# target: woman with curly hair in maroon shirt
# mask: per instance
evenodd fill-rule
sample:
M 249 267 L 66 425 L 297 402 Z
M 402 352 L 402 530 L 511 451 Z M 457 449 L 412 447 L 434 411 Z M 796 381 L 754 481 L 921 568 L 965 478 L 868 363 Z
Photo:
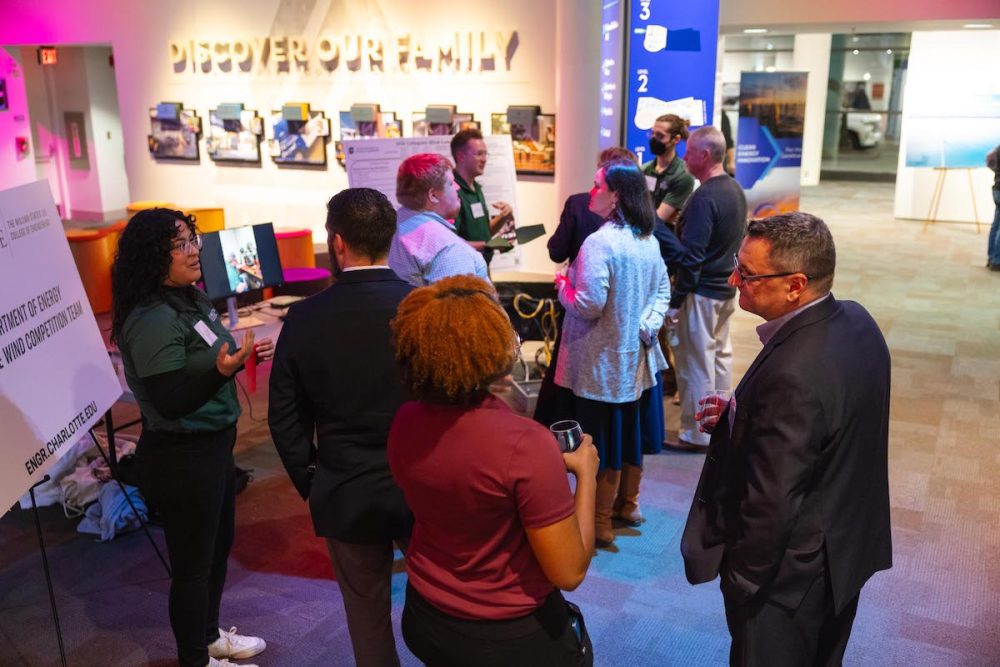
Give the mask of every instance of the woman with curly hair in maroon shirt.
M 409 580 L 403 618 L 403 636 L 412 653 L 430 665 L 592 665 L 592 649 L 578 609 L 564 600 L 558 589 L 573 590 L 583 581 L 593 552 L 594 497 L 597 456 L 589 437 L 573 453 L 561 454 L 552 435 L 540 424 L 518 415 L 488 391 L 490 384 L 510 373 L 519 351 L 516 335 L 489 282 L 469 276 L 457 276 L 414 291 L 401 304 L 392 325 L 403 381 L 417 399 L 400 407 L 389 434 L 388 455 L 391 470 L 414 515 L 415 523 L 406 557 Z M 575 498 L 565 475 L 568 469 L 577 478 Z

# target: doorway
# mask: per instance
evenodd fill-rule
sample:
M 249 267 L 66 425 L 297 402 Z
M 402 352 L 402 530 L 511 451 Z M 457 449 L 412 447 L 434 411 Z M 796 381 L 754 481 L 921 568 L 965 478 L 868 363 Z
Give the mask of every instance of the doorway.
M 9 187 L 33 180 L 48 180 L 62 220 L 86 226 L 124 218 L 129 196 L 113 54 L 110 45 L 60 46 L 3 46 L 0 55 L 17 74 L 15 82 L 8 76 L 8 95 L 11 105 L 18 105 L 19 132 L 31 140 L 16 172 L 4 177 L 2 187 Z

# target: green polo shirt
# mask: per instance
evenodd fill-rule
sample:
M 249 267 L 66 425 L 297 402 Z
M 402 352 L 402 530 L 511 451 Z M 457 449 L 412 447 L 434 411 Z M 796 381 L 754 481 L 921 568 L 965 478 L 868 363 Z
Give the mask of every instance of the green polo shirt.
M 695 179 L 688 172 L 683 160 L 675 156 L 664 171 L 657 173 L 655 159 L 644 164 L 642 170 L 644 175 L 648 177 L 649 187 L 653 202 L 654 209 L 659 207 L 660 203 L 665 203 L 680 211 L 693 191 Z
M 461 208 L 455 219 L 456 232 L 464 239 L 470 241 L 489 241 L 492 237 L 490 229 L 490 215 L 481 186 L 474 179 L 471 185 L 464 180 L 455 169 L 453 172 L 454 178 L 459 187 L 458 193 L 461 204 Z M 483 253 L 484 258 L 488 264 L 493 254 L 493 248 L 484 248 Z
M 218 431 L 233 425 L 241 414 L 234 382 L 226 382 L 213 397 L 195 411 L 179 419 L 173 420 L 163 417 L 152 404 L 144 384 L 144 378 L 184 368 L 196 374 L 206 372 L 214 365 L 219 348 L 225 341 L 230 344 L 230 354 L 236 350 L 236 343 L 205 295 L 199 293 L 199 299 L 181 298 L 171 299 L 170 303 L 160 301 L 133 309 L 123 326 L 120 341 L 125 376 L 149 428 L 156 431 L 189 432 Z M 205 339 L 216 337 L 211 346 Z

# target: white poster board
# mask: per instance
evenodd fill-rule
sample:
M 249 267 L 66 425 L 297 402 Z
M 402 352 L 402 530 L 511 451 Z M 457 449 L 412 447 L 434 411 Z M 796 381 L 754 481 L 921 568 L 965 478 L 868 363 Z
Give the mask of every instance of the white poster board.
M 450 147 L 451 135 L 385 139 L 351 140 L 343 141 L 349 187 L 366 187 L 378 190 L 387 196 L 397 209 L 399 204 L 395 197 L 396 185 L 396 176 L 400 163 L 409 156 L 420 153 L 438 153 L 451 160 Z M 483 137 L 489 154 L 484 174 L 476 179 L 482 188 L 487 204 L 492 207 L 492 203 L 500 201 L 508 203 L 512 207 L 516 225 L 519 219 L 516 198 L 516 176 L 511 139 L 509 135 L 491 135 Z M 520 247 L 516 247 L 507 253 L 496 253 L 490 264 L 491 272 L 515 270 L 521 266 Z
M 42 480 L 47 470 L 102 417 L 122 392 L 78 273 L 46 180 L 0 192 L 0 319 L 0 515 L 32 486 Z

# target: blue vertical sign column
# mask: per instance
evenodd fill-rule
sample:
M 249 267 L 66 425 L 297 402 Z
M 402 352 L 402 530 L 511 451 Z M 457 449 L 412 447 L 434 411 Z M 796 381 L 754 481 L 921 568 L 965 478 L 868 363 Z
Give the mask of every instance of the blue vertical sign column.
M 712 122 L 716 74 L 719 9 L 718 0 L 631 0 L 629 8 L 626 89 L 625 146 L 637 153 L 643 162 L 648 160 L 648 133 L 658 116 L 671 113 L 689 120 L 692 129 Z
M 600 82 L 600 117 L 598 146 L 602 149 L 621 145 L 622 79 L 624 50 L 623 43 L 624 24 L 625 19 L 623 10 L 626 0 L 603 0 L 601 21 L 602 27 Z

